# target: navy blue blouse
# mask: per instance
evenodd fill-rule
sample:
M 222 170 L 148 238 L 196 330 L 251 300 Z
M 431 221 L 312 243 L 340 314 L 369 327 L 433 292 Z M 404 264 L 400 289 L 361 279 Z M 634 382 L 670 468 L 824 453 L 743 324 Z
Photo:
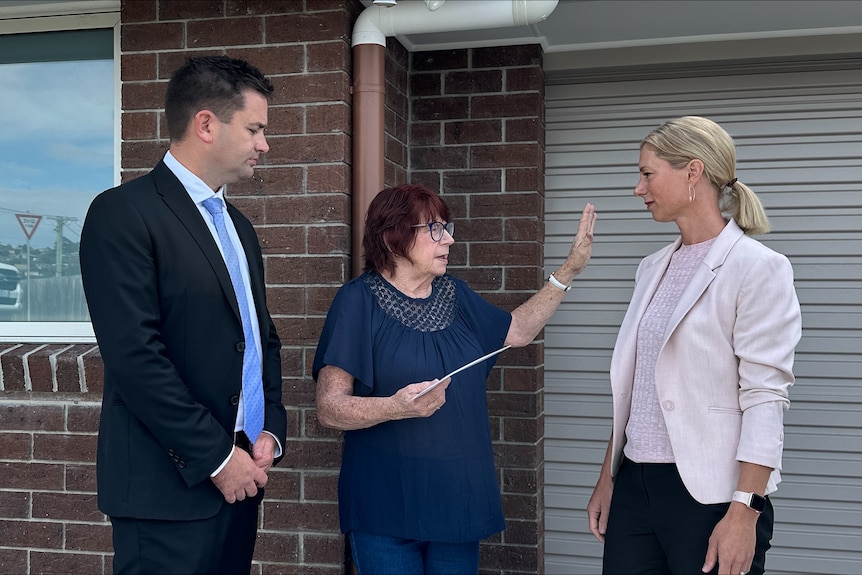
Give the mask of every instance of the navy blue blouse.
M 342 532 L 354 531 L 426 541 L 462 542 L 477 541 L 505 528 L 491 444 L 485 382 L 498 356 L 455 375 L 446 392 L 446 403 L 430 417 L 383 422 L 370 428 L 345 432 L 339 488 L 339 511 Z M 354 376 L 354 396 L 389 397 L 408 384 L 438 378 L 504 344 L 512 315 L 484 300 L 460 280 L 447 275 L 434 278 L 430 297 L 416 300 L 401 293 L 377 273 L 367 273 L 341 286 L 329 311 L 317 349 L 313 369 L 315 381 L 324 365 L 339 367 Z

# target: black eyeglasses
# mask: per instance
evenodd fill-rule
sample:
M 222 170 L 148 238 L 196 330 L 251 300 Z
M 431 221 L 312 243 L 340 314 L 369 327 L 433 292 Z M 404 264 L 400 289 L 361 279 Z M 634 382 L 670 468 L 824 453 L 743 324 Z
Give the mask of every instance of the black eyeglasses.
M 425 224 L 418 224 L 411 227 L 417 228 L 428 227 L 430 232 L 431 238 L 433 241 L 438 242 L 442 240 L 444 230 L 449 233 L 450 236 L 453 236 L 454 228 L 454 222 L 440 222 L 436 221 Z

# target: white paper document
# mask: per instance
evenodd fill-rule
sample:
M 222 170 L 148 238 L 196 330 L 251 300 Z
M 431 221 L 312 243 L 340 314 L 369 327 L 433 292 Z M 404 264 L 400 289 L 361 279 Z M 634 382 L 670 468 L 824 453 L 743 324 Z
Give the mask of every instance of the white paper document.
M 460 372 L 486 360 L 506 350 L 511 346 L 507 345 L 472 361 L 460 367 L 439 379 L 428 387 L 424 389 L 411 399 L 415 399 L 424 395 L 432 390 L 443 381 L 455 375 Z

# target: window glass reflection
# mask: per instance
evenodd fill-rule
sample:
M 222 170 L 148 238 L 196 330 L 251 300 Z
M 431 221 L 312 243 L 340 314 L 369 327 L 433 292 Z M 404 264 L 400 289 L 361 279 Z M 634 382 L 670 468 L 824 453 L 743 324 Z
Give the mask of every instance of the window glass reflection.
M 85 60 L 0 63 L 0 223 L 0 321 L 63 321 L 80 322 L 89 320 L 81 284 L 78 251 L 81 227 L 89 204 L 94 196 L 114 184 L 114 95 L 113 62 L 110 58 Z M 6 36 L 3 41 L 15 41 L 14 36 Z

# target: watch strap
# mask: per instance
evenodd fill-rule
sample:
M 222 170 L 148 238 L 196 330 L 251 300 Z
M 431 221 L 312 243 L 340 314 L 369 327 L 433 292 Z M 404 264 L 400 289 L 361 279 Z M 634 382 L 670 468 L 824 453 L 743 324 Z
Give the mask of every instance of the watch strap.
M 552 272 L 548 277 L 548 281 L 557 288 L 565 292 L 566 292 L 572 289 L 571 285 L 567 286 L 558 280 L 557 279 Z
M 732 501 L 741 503 L 758 513 L 762 513 L 765 507 L 766 499 L 765 497 L 757 493 L 752 492 L 734 491 L 732 498 Z

